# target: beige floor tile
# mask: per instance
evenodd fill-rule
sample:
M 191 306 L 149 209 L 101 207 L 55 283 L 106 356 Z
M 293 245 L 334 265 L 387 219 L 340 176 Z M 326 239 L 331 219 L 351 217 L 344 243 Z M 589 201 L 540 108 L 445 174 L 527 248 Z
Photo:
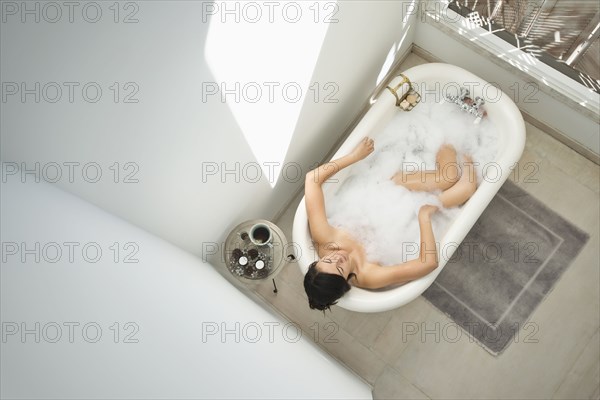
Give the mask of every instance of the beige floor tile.
M 493 377 L 487 376 L 482 366 L 490 356 L 486 351 L 470 340 L 468 336 L 455 324 L 439 312 L 431 312 L 423 320 L 417 321 L 416 334 L 410 336 L 406 347 L 392 365 L 414 385 L 431 398 L 466 398 L 473 397 L 473 393 L 484 393 L 478 386 L 486 384 Z
M 398 69 L 398 73 L 400 73 L 407 70 L 408 69 L 421 64 L 427 63 L 427 61 L 413 53 L 410 53 L 400 66 Z
M 304 293 L 303 282 L 304 277 L 296 263 L 287 263 L 282 269 L 275 278 L 276 283 L 282 280 L 290 284 L 295 289 L 300 293 Z
M 523 186 L 528 183 L 539 183 L 540 157 L 528 146 L 526 146 L 521 157 L 514 167 L 508 179 L 514 183 Z
M 363 313 L 358 313 L 351 311 L 347 310 L 336 305 L 331 307 L 330 317 L 335 321 L 341 325 L 346 331 L 350 332 L 354 330 L 358 326 L 359 326 L 365 316 Z
M 324 349 L 344 363 L 372 386 L 385 367 L 385 362 L 367 347 L 357 341 L 350 335 L 341 328 L 335 335 L 337 342 L 322 343 Z
M 415 334 L 420 329 L 420 325 L 432 312 L 436 312 L 434 307 L 429 304 L 423 297 L 419 297 L 412 302 L 394 311 L 393 316 L 377 337 L 372 345 L 372 350 L 390 365 L 394 364 Z
M 350 334 L 357 340 L 367 347 L 371 347 L 375 340 L 392 317 L 394 311 L 378 313 L 360 313 L 346 310 L 337 306 L 333 306 L 330 315 L 331 319 L 337 322 Z
M 355 336 L 358 330 L 363 326 L 373 320 L 373 315 L 369 313 L 360 313 L 346 310 L 340 307 L 335 307 L 332 311 L 331 317 L 340 323 L 349 334 Z
M 376 381 L 374 385 L 373 393 L 373 397 L 375 400 L 408 399 L 429 399 L 426 395 L 413 385 L 397 371 L 390 367 L 386 367 Z
M 527 137 L 526 148 L 531 149 L 540 158 L 546 158 L 557 167 L 565 172 L 597 194 L 600 190 L 600 166 L 587 159 L 568 147 L 562 144 L 552 137 L 531 124 L 526 123 L 526 131 Z
M 377 313 L 369 313 L 368 316 L 362 324 L 352 333 L 354 337 L 366 346 L 371 347 L 375 344 L 375 341 L 380 335 L 383 330 L 388 324 L 397 310 Z
M 308 330 L 315 324 L 320 324 L 332 321 L 318 311 L 309 309 L 307 298 L 300 294 L 287 283 L 283 281 L 279 281 L 277 294 L 273 293 L 273 289 L 268 283 L 257 287 L 257 291 L 266 301 L 270 303 L 281 312 L 288 317 L 289 320 L 297 323 Z
M 590 233 L 598 231 L 598 222 L 600 217 L 599 196 L 590 189 L 577 181 L 546 159 L 542 158 L 536 160 L 538 171 L 527 180 L 521 178 L 515 183 L 542 202 L 554 211 L 580 228 Z M 523 156 L 530 157 L 532 153 L 528 152 Z
M 591 339 L 562 383 L 552 398 L 559 399 L 587 399 L 592 398 L 596 389 L 600 383 L 600 341 L 599 330 L 595 334 Z

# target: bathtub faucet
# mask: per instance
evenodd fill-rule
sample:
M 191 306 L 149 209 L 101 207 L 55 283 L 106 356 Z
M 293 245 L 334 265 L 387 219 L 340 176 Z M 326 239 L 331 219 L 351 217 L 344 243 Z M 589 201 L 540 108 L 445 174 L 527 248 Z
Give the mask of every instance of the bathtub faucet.
M 485 112 L 482 107 L 485 103 L 485 100 L 481 97 L 476 97 L 474 102 L 469 97 L 469 91 L 466 87 L 461 87 L 459 95 L 455 96 L 447 94 L 444 98 L 451 103 L 457 104 L 462 110 L 476 117 L 475 123 L 479 123 L 485 115 Z

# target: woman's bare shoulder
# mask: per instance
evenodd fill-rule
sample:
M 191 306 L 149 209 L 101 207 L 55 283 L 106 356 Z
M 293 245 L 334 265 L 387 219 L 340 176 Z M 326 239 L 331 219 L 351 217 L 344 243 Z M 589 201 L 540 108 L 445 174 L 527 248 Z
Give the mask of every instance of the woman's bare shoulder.
M 322 239 L 318 241 L 313 238 L 312 240 L 314 248 L 318 250 L 319 258 L 328 254 L 332 251 L 344 249 L 348 248 L 347 243 L 342 231 L 338 228 L 332 227 L 327 236 L 319 239 Z
M 377 289 L 382 287 L 380 282 L 379 275 L 386 269 L 382 265 L 376 262 L 364 262 L 359 269 L 359 274 L 357 274 L 357 278 L 355 280 L 355 286 L 367 289 Z

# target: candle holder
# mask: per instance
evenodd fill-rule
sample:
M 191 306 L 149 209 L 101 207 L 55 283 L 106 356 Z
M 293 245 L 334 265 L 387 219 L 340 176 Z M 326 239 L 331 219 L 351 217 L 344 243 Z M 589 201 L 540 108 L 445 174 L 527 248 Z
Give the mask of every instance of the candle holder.
M 229 233 L 223 249 L 225 263 L 230 273 L 244 283 L 249 283 L 269 278 L 274 278 L 284 265 L 295 260 L 293 249 L 288 243 L 285 236 L 279 227 L 267 220 L 250 220 L 242 223 L 237 226 Z

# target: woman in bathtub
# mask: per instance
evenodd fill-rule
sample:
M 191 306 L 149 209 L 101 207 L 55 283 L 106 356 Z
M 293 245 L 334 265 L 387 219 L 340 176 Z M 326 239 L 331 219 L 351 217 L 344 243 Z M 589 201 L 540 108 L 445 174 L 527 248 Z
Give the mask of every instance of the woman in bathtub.
M 385 267 L 368 261 L 362 245 L 344 231 L 333 227 L 329 224 L 326 216 L 323 191 L 321 185 L 338 171 L 367 157 L 374 149 L 374 141 L 366 136 L 350 154 L 320 166 L 307 173 L 305 183 L 305 199 L 310 231 L 319 259 L 310 265 L 304 279 L 304 285 L 311 309 L 327 310 L 353 286 L 369 289 L 377 289 L 414 280 L 428 274 L 438 266 L 436 246 L 430 217 L 439 209 L 432 205 L 425 205 L 420 208 L 418 215 L 420 230 L 420 253 L 418 258 L 399 264 Z M 401 171 L 390 178 L 397 184 L 416 191 L 442 190 L 438 197 L 441 204 L 447 208 L 461 205 L 468 200 L 475 191 L 477 186 L 474 166 L 470 157 L 466 155 L 459 174 L 455 149 L 450 145 L 442 145 L 436 156 L 436 170 L 405 173 Z

